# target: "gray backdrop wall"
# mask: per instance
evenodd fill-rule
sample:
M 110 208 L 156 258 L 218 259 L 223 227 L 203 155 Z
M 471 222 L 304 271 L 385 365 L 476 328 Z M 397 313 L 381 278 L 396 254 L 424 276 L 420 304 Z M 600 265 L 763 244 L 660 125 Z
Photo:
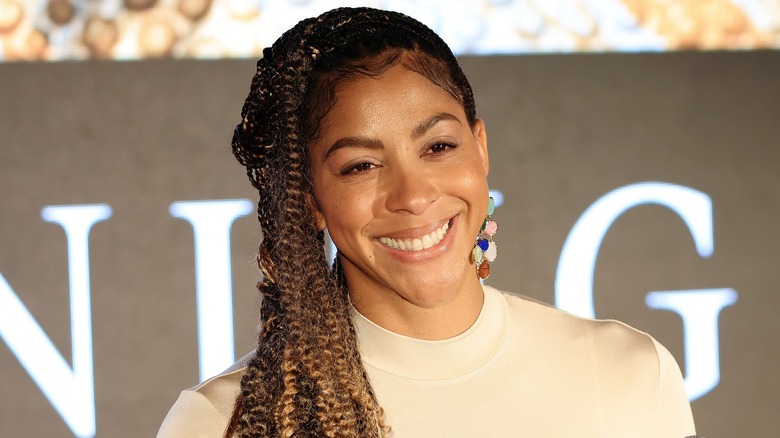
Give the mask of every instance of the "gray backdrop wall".
M 600 249 L 593 285 L 596 316 L 620 319 L 656 336 L 685 367 L 682 319 L 673 312 L 650 309 L 643 300 L 648 291 L 729 287 L 739 292 L 738 302 L 723 309 L 719 318 L 720 384 L 692 403 L 699 431 L 711 437 L 770 436 L 778 430 L 776 394 L 780 391 L 778 299 L 780 248 L 780 151 L 780 54 L 776 52 L 492 57 L 461 60 L 473 83 L 481 116 L 487 120 L 491 161 L 490 186 L 504 193 L 504 203 L 497 211 L 499 256 L 488 284 L 553 303 L 556 268 L 566 236 L 588 206 L 609 191 L 639 181 L 661 181 L 694 188 L 708 194 L 713 204 L 714 254 L 701 259 L 682 220 L 667 208 L 644 204 L 625 213 L 612 225 Z M 255 198 L 228 145 L 254 69 L 254 60 L 231 61 L 152 61 L 129 63 L 0 64 L 0 273 L 67 361 L 72 359 L 68 275 L 68 246 L 63 228 L 40 218 L 44 206 L 105 203 L 113 209 L 109 219 L 95 224 L 90 235 L 91 302 L 97 435 L 120 437 L 152 436 L 180 390 L 198 382 L 193 227 L 168 213 L 172 201 Z M 69 429 L 5 343 L 0 343 L 0 437 L 73 436 Z M 254 283 L 259 277 L 252 260 L 260 234 L 251 214 L 235 220 L 231 235 L 236 354 L 253 349 L 257 310 Z

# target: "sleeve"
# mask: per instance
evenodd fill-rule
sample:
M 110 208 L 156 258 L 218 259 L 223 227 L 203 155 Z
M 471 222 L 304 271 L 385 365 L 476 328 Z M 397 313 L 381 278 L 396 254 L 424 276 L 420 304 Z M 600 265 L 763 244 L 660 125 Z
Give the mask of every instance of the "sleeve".
M 157 438 L 222 438 L 227 425 L 227 421 L 204 395 L 199 392 L 191 390 L 184 390 L 166 416 L 157 434 Z
M 695 435 L 695 428 L 691 408 L 685 391 L 683 378 L 678 365 L 674 358 L 668 350 L 653 338 L 654 345 L 658 355 L 659 367 L 658 397 L 656 401 L 656 411 L 653 437 L 662 438 L 676 437 L 680 438 Z

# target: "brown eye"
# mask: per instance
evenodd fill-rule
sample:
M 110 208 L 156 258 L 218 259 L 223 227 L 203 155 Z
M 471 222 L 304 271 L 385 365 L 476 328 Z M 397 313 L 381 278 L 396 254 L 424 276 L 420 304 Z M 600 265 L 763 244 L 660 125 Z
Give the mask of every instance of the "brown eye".
M 371 163 L 365 162 L 363 163 L 359 163 L 355 165 L 348 167 L 342 171 L 343 175 L 358 173 L 366 172 L 370 170 L 376 166 Z
M 429 152 L 433 154 L 436 154 L 445 152 L 450 149 L 457 147 L 453 144 L 447 143 L 436 143 L 429 148 Z

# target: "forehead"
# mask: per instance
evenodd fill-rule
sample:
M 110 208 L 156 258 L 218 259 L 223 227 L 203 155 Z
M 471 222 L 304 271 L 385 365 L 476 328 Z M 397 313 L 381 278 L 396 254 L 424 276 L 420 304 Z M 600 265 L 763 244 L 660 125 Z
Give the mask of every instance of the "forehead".
M 426 117 L 427 113 L 450 112 L 465 120 L 465 115 L 460 102 L 444 89 L 425 76 L 410 69 L 399 63 L 376 76 L 358 75 L 340 83 L 335 89 L 333 105 L 320 122 L 320 137 L 328 135 L 333 130 L 342 131 L 348 128 L 356 122 L 371 120 L 400 119 L 419 117 Z

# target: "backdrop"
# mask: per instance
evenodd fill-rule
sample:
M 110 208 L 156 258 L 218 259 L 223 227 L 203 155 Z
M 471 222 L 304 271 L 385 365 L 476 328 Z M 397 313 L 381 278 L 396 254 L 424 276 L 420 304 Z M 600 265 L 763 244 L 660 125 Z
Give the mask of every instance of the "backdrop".
M 96 435 L 119 437 L 152 436 L 181 389 L 197 384 L 203 371 L 222 364 L 199 364 L 199 351 L 214 351 L 214 357 L 239 356 L 253 348 L 257 319 L 255 248 L 261 236 L 251 210 L 256 199 L 241 167 L 233 160 L 228 143 L 254 70 L 254 60 L 226 61 L 151 61 L 119 63 L 0 64 L 0 331 L 0 437 L 73 436 L 79 424 L 89 424 L 90 394 L 94 394 Z M 770 436 L 778 430 L 776 395 L 780 388 L 777 310 L 780 250 L 780 179 L 779 174 L 780 54 L 776 52 L 701 53 L 496 57 L 462 58 L 462 63 L 474 86 L 480 115 L 487 121 L 491 165 L 490 185 L 504 196 L 497 210 L 499 255 L 488 284 L 553 303 L 558 278 L 560 305 L 586 314 L 589 302 L 598 318 L 617 318 L 652 334 L 670 349 L 699 393 L 692 404 L 699 432 L 712 437 Z M 230 328 L 234 328 L 234 351 L 217 349 Z M 198 310 L 197 296 L 209 297 L 212 307 Z M 209 345 L 207 333 L 198 334 L 199 325 L 218 335 Z M 218 306 L 225 305 L 234 322 L 213 316 L 227 313 Z M 32 344 L 47 354 L 23 350 Z M 566 278 L 575 286 L 562 288 Z

